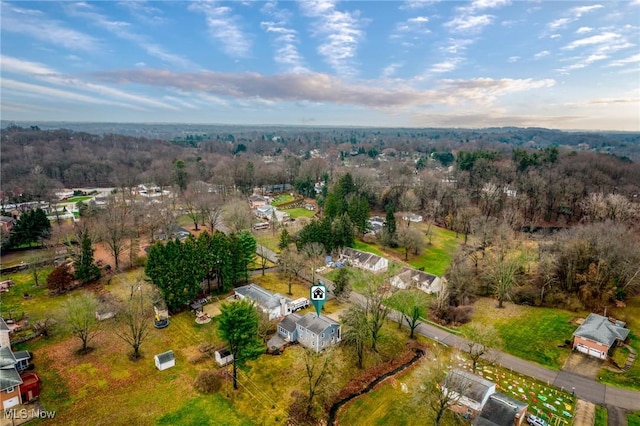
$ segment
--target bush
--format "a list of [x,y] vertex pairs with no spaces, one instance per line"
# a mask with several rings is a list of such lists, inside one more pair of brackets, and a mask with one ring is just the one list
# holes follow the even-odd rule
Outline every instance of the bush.
[[[215,371],[210,370],[199,373],[194,382],[194,387],[199,391],[203,393],[211,393],[219,391],[222,387],[224,381],[223,370]],[[218,372],[223,371],[223,373]]]
[[512,297],[512,301],[517,304],[533,306],[537,305],[539,293],[537,289],[532,286],[526,285],[517,288]]

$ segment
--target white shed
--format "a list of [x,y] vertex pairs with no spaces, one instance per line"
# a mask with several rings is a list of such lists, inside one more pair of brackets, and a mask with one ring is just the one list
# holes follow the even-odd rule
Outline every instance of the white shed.
[[223,348],[225,349],[218,350],[214,352],[215,360],[217,364],[221,367],[222,367],[229,364],[233,362],[233,355],[229,350],[228,348]]
[[173,351],[170,350],[163,353],[155,355],[154,358],[156,367],[161,371],[175,366],[175,356]]

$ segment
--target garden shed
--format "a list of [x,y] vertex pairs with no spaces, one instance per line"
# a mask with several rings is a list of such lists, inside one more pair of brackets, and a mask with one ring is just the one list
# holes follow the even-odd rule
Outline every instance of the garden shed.
[[155,362],[156,367],[161,371],[175,366],[175,356],[173,351],[171,350],[162,353],[154,356]]

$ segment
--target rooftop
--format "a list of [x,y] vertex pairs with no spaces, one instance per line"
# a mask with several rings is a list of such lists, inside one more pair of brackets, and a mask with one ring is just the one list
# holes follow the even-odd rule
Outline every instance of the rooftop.
[[253,301],[263,308],[270,309],[280,306],[282,298],[288,303],[291,300],[277,293],[272,293],[265,289],[253,283],[248,285],[235,288],[235,292]]
[[297,321],[297,324],[315,334],[319,334],[325,331],[328,327],[333,326],[339,326],[339,323],[335,321],[330,318],[323,315],[317,316],[317,313],[310,312],[305,315]]
[[443,386],[478,403],[482,402],[487,394],[495,385],[494,383],[475,375],[459,369],[454,369],[448,375]]
[[574,335],[611,346],[618,340],[624,341],[627,337],[630,330],[625,327],[627,323],[610,319],[606,317],[593,313],[592,312],[576,330],[573,334]]

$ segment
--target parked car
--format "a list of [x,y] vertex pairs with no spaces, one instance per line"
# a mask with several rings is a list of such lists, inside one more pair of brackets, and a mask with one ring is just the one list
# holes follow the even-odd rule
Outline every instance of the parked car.
[[526,419],[528,424],[534,426],[548,426],[547,422],[541,418],[533,415],[528,415]]

